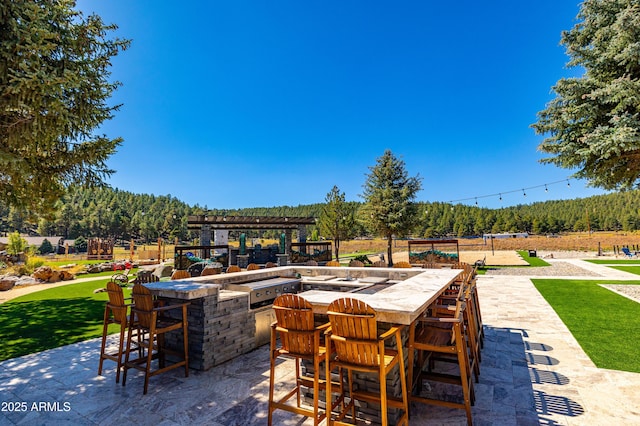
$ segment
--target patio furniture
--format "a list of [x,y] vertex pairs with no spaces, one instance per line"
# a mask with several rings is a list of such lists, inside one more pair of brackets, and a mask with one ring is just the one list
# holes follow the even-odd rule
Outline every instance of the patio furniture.
[[[129,326],[129,317],[128,312],[131,305],[126,303],[123,293],[122,287],[117,283],[111,281],[106,284],[106,290],[108,294],[109,300],[106,304],[104,314],[102,340],[101,345],[98,375],[102,375],[103,362],[106,359],[116,362],[117,366],[116,375],[116,383],[119,383],[120,374],[124,359],[125,339],[125,332]],[[108,327],[111,323],[119,325],[119,329],[118,350],[115,352],[106,352],[106,341],[108,333]],[[140,349],[138,345],[132,348],[131,345],[126,345],[126,351],[137,349],[141,355]],[[129,335],[129,340],[134,336]]]
[[249,271],[261,269],[259,265],[254,263],[250,263],[249,265],[248,263],[246,270]]
[[326,262],[325,266],[330,267],[337,267],[341,266],[339,262],[340,261],[331,260],[333,261],[330,261]]
[[[475,398],[472,377],[472,366],[470,362],[470,349],[467,343],[463,315],[467,305],[463,300],[457,300],[454,308],[453,315],[449,316],[449,309],[445,307],[443,315],[439,316],[438,308],[432,308],[432,315],[420,317],[411,324],[409,336],[409,392],[411,401],[448,407],[462,409],[466,411],[468,425],[472,425],[472,417],[471,406],[474,402]],[[440,399],[435,395],[422,395],[423,380],[433,380],[460,386],[462,395],[462,402],[456,402],[449,399]],[[434,371],[434,358],[440,355],[446,355],[453,358],[458,367],[459,374],[454,374],[447,372]],[[428,371],[424,371],[424,365],[428,361],[429,367]],[[414,351],[418,353],[416,361]]]
[[[127,373],[130,368],[135,368],[145,373],[143,394],[147,394],[149,378],[179,367],[184,367],[186,378],[189,374],[188,361],[188,330],[187,307],[190,302],[161,306],[157,306],[149,289],[140,284],[135,284],[132,291],[134,304],[131,309],[127,346],[124,366],[123,387],[126,383]],[[165,347],[165,333],[182,330],[183,352],[170,350]],[[146,354],[130,361],[131,342],[134,329],[138,335],[144,335],[148,337],[139,341],[140,346],[147,349]],[[176,363],[166,364],[166,353],[180,359]],[[158,359],[158,369],[152,369],[152,363],[153,359]],[[168,316],[171,310],[182,311],[174,316]]]
[[191,274],[186,270],[174,270],[171,276],[171,280],[177,280],[191,277]]
[[131,270],[132,269],[126,269],[122,272],[119,272],[112,275],[111,280],[111,281],[116,283],[122,287],[126,287],[129,283],[129,274]]
[[[283,294],[275,299],[273,304],[276,320],[271,327],[270,375],[268,425],[272,425],[273,412],[277,409],[283,410],[313,418],[315,426],[326,418],[326,412],[319,408],[320,389],[325,389],[326,380],[322,380],[320,376],[321,371],[320,364],[326,361],[327,351],[323,341],[323,334],[330,327],[328,323],[316,326],[311,305],[302,297],[295,294]],[[275,376],[276,362],[279,357],[294,358],[296,386],[280,399],[274,401]],[[313,408],[301,407],[301,399],[305,387],[313,389]],[[304,359],[309,360],[313,367],[313,377],[302,376],[300,362]],[[298,404],[286,403],[295,395]],[[278,336],[280,337],[278,346]]]
[[349,263],[349,267],[363,267],[365,266],[363,262],[358,260],[352,259]]
[[[402,326],[393,326],[382,334],[378,334],[376,311],[364,302],[350,298],[341,298],[329,303],[327,313],[332,327],[328,333],[331,344],[326,346],[335,352],[335,358],[330,351],[327,360],[327,377],[334,366],[348,371],[348,388],[349,403],[344,405],[335,418],[327,416],[327,425],[337,424],[339,425],[350,424],[343,421],[350,410],[352,420],[356,424],[356,400],[376,403],[380,405],[382,425],[388,425],[388,414],[387,410],[389,406],[401,409],[402,413],[396,424],[408,424],[408,399],[401,334]],[[379,393],[368,389],[355,389],[353,385],[353,371],[376,374],[379,385]],[[401,399],[387,394],[387,375],[396,365],[399,369]],[[331,404],[332,396],[331,383],[327,383],[327,405]],[[395,337],[395,349],[387,348],[384,343]],[[341,390],[339,400],[345,397],[344,390]]]
[[637,257],[637,254],[633,253],[632,254],[628,247],[622,247],[621,250],[625,255],[629,258]]
[[141,270],[136,274],[136,278],[133,281],[134,284],[143,284],[147,283],[158,282],[159,281],[159,277],[152,272],[154,271],[146,270]]
[[226,273],[241,272],[241,268],[239,266],[235,265],[231,265],[227,268]]
[[410,263],[405,261],[400,261],[395,263],[394,262],[393,268],[410,268],[412,267]]
[[277,264],[277,263],[272,262],[268,262],[265,264],[265,268],[270,268],[279,266]]

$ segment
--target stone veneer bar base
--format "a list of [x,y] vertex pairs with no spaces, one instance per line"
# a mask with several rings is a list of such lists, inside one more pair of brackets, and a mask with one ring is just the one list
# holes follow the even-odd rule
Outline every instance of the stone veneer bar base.
[[[217,294],[189,300],[188,313],[189,367],[198,370],[206,370],[255,349],[255,313],[247,309],[248,305],[248,293],[233,292],[229,295]],[[182,334],[178,332],[172,332],[167,335],[166,340],[167,347],[179,351],[182,347]],[[159,297],[168,304],[185,302],[184,300]]]

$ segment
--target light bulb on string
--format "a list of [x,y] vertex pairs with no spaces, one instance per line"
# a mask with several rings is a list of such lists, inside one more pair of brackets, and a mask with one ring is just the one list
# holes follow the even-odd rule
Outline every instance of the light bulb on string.
[[500,192],[499,197],[499,201],[503,202],[502,201],[502,196]]
[[570,184],[569,180],[567,180],[567,186],[569,189],[571,185]]
[[523,196],[526,197],[526,193],[524,189],[522,190],[523,192]]
[[478,206],[477,196],[475,200],[475,205]]
[[546,183],[545,186],[545,192],[548,192],[548,189]]

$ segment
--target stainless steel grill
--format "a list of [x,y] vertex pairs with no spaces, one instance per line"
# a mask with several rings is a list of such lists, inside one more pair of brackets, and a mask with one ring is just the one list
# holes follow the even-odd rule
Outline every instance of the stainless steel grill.
[[297,278],[280,277],[276,277],[252,282],[236,284],[228,284],[227,289],[235,291],[249,292],[249,300],[250,308],[254,309],[272,304],[274,299],[281,294],[288,293],[298,293],[301,288],[301,280]]

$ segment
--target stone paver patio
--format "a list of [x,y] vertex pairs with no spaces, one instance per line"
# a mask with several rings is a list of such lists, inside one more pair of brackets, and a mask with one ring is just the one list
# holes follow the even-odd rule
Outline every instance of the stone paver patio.
[[[151,378],[149,394],[142,396],[143,376],[131,369],[126,387],[115,383],[115,364],[107,362],[104,376],[96,376],[100,339],[96,339],[60,348],[0,362],[0,424],[64,424],[77,425],[112,424],[171,425],[203,424],[214,425],[266,425],[269,375],[269,352],[266,346],[205,372],[191,371],[188,379],[180,369]],[[476,385],[476,403],[473,409],[474,425],[571,425],[640,424],[640,374],[598,369],[593,364],[555,313],[525,276],[487,276],[479,276],[478,283],[486,336],[482,357],[480,381]],[[451,425],[466,424],[465,411],[413,404],[410,425]],[[570,262],[603,277],[619,279],[637,279],[637,276],[577,260]],[[311,421],[288,413],[276,412],[274,425],[309,425]],[[280,373],[293,368],[280,367]]]

